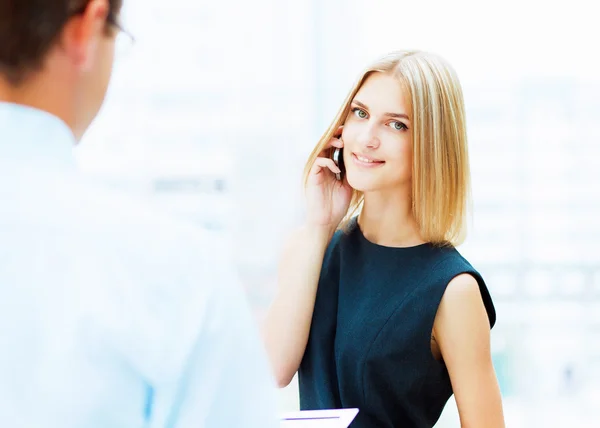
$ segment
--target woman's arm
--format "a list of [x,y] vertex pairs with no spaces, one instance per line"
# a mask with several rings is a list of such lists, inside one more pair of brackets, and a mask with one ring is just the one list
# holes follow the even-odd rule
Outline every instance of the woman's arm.
[[449,284],[441,302],[434,324],[433,335],[438,344],[449,373],[460,416],[461,426],[465,428],[505,428],[501,396],[491,356],[490,343],[490,326],[488,317],[476,279],[467,273],[454,278]]
[[290,239],[286,246],[279,266],[278,285],[276,296],[268,312],[265,322],[263,332],[267,350],[278,386],[282,388],[288,385],[297,371],[302,360],[308,340],[316,296],[318,282],[325,251],[331,236],[331,232],[327,228],[305,227],[296,232]]

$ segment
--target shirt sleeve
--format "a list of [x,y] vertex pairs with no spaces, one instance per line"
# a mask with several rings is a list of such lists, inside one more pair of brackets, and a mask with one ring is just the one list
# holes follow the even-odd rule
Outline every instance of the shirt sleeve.
[[[257,428],[277,428],[279,424],[277,415],[276,388],[263,343],[260,339],[255,319],[252,315],[243,290],[231,270],[224,266],[213,279],[220,284],[214,284],[208,305],[204,305],[203,320],[191,348],[171,391],[170,407],[166,413],[166,420],[161,417],[161,421],[151,427],[193,428],[203,427],[210,428],[234,427]],[[157,395],[162,395],[159,389]]]

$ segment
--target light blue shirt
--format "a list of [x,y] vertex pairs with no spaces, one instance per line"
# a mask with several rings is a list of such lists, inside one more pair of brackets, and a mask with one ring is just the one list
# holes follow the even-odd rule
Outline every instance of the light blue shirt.
[[9,428],[216,427],[276,428],[276,392],[261,341],[243,293],[229,265],[217,249],[210,234],[174,220],[89,181],[77,173],[73,158],[74,137],[64,123],[47,112],[0,102],[0,426]]

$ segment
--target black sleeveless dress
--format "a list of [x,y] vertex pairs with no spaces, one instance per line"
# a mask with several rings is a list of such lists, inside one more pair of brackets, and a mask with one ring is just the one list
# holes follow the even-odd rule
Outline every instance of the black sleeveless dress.
[[372,243],[363,236],[355,218],[347,232],[337,231],[327,248],[319,282],[309,339],[299,371],[300,403],[301,410],[311,410],[337,408],[359,408],[359,413],[350,428],[429,428],[434,426],[453,392],[445,364],[433,358],[430,344],[432,329],[439,304],[449,282],[459,274],[468,273],[477,280],[491,327],[495,324],[496,317],[492,299],[480,274],[453,247],[441,248],[426,244],[405,248],[384,247]]

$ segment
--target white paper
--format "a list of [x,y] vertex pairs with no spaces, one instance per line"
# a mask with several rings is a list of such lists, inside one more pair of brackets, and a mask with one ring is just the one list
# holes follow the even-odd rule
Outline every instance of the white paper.
[[282,414],[280,428],[347,428],[354,419],[358,413],[358,409],[332,409],[328,410],[317,410],[293,412]]

